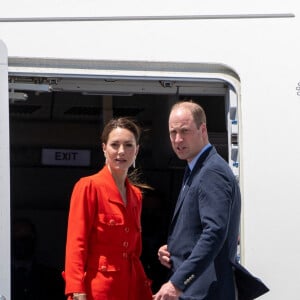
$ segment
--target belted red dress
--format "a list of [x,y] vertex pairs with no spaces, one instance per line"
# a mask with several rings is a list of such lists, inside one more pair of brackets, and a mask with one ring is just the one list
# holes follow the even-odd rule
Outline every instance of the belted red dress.
[[106,165],[99,173],[86,177],[81,178],[75,185],[72,194],[69,213],[66,248],[65,270],[63,274],[66,283],[65,294],[70,295],[75,292],[86,292],[88,300],[152,300],[151,282],[147,277],[139,258],[142,250],[140,216],[141,218],[142,195],[139,189],[126,180],[127,206],[123,202],[121,196],[110,172]]

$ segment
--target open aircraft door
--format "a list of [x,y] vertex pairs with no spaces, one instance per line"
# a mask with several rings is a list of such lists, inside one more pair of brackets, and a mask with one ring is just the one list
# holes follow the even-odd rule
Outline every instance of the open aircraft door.
[[9,111],[8,88],[8,69],[7,50],[5,45],[0,39],[0,300],[10,300],[10,180],[9,145]]

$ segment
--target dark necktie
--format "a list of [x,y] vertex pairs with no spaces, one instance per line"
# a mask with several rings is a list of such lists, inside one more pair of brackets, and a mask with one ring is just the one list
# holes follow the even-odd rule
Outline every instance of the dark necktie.
[[186,184],[190,175],[191,171],[188,165],[187,165],[185,169],[185,171],[183,179],[183,186]]

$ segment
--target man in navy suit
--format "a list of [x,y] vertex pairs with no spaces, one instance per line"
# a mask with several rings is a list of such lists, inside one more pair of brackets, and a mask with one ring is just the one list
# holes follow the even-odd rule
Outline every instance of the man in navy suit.
[[[162,246],[157,253],[161,264],[172,270],[169,281],[163,285],[153,298],[155,300],[233,300],[237,299],[234,271],[236,267],[243,269],[237,261],[236,257],[239,233],[241,204],[240,190],[235,177],[227,163],[217,152],[215,148],[209,143],[205,112],[199,105],[191,101],[178,102],[172,107],[169,119],[169,131],[172,147],[179,158],[188,162],[187,176],[184,180],[182,188],[178,198],[170,228],[167,245]],[[238,298],[242,299],[255,299],[253,298]]]

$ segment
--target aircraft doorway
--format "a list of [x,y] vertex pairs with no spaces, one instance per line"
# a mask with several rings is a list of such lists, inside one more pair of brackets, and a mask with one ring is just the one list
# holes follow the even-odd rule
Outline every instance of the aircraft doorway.
[[[170,220],[181,183],[185,163],[177,159],[170,146],[168,131],[168,116],[171,105],[180,99],[192,98],[205,108],[208,118],[208,129],[211,142],[230,164],[232,158],[231,144],[234,136],[236,141],[236,133],[232,133],[228,125],[231,121],[232,109],[229,98],[231,87],[226,82],[172,81],[154,80],[109,80],[62,78],[52,85],[52,90],[47,92],[31,90],[22,90],[28,96],[26,101],[11,99],[10,104],[11,187],[12,219],[27,218],[34,224],[37,233],[36,258],[40,263],[61,272],[64,267],[64,252],[70,195],[74,184],[81,177],[95,173],[103,166],[104,160],[101,148],[100,135],[104,123],[112,117],[123,116],[130,116],[135,118],[143,128],[140,152],[137,158],[137,166],[142,172],[142,179],[154,188],[154,191],[145,192],[145,197],[142,216],[144,248],[142,258],[146,271],[153,282],[153,287],[155,291],[165,278],[166,272],[157,260],[157,249],[165,241]],[[47,151],[87,151],[89,158],[84,165],[49,162],[45,162],[43,154]],[[28,84],[28,78],[11,76],[10,82]],[[54,83],[53,79],[40,78],[40,81]]]

